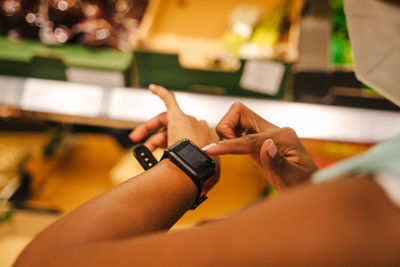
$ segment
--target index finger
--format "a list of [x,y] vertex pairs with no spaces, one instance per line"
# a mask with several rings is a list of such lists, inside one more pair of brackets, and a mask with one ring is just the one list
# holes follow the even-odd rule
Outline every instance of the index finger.
[[278,128],[277,126],[269,122],[261,117],[242,103],[237,102],[232,105],[228,111],[220,121],[216,128],[218,135],[222,138],[226,138],[230,139],[238,137],[244,133],[254,133],[265,132],[265,131]]
[[175,112],[183,113],[178,104],[176,100],[175,96],[172,92],[161,86],[157,86],[157,85],[152,84],[150,85],[149,86],[149,90],[154,94],[160,97],[166,106],[168,111]]
[[250,134],[242,137],[231,139],[224,140],[219,142],[215,144],[211,144],[201,149],[205,152],[210,155],[236,154],[252,154],[259,151],[263,143],[267,138],[267,134],[263,133],[259,134]]

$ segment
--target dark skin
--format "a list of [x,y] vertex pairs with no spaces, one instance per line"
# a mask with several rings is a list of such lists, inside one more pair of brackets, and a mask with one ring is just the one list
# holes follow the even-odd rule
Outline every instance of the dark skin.
[[[218,135],[224,140],[205,148],[205,151],[210,155],[233,154],[250,154],[253,158],[261,167],[267,180],[272,186],[278,190],[283,190],[300,183],[308,181],[312,173],[316,171],[317,167],[304,147],[298,138],[294,130],[287,127],[281,128],[267,121],[258,115],[241,103],[234,103],[227,113],[218,124],[216,128]],[[242,137],[243,132],[248,133]]]
[[[39,234],[20,256],[14,266],[214,266],[286,266],[290,265],[329,266],[397,266],[400,262],[400,213],[377,184],[368,177],[360,177],[355,174],[337,181],[314,185],[307,183],[286,190],[277,197],[264,200],[224,220],[185,230],[164,234],[191,206],[197,193],[195,185],[183,172],[167,159],[140,175],[97,197],[68,214]],[[170,133],[179,138],[186,134],[194,138],[201,133],[202,137],[194,141],[200,146],[217,142],[212,133],[204,124],[190,117],[183,125],[185,114],[171,111],[176,104],[172,94],[157,87],[154,92],[162,97],[168,108],[166,126],[168,146]],[[160,128],[145,125],[141,128],[153,132]],[[180,124],[178,128],[173,128],[174,123]]]

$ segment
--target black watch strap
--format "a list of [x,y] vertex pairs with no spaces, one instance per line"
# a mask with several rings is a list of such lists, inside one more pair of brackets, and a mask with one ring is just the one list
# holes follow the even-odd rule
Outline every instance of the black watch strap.
[[151,168],[157,164],[158,162],[156,158],[154,157],[152,153],[146,146],[142,145],[137,145],[133,150],[133,154],[145,171]]
[[[157,159],[153,156],[152,152],[145,146],[143,144],[136,146],[133,150],[133,154],[145,171],[155,166],[158,162]],[[198,195],[197,193],[196,199],[194,203],[191,207],[190,209],[194,210],[194,209],[207,199],[207,196],[202,194],[203,188],[203,183],[201,183],[196,179],[193,178],[190,174],[185,172],[192,180],[195,184],[198,190]],[[161,160],[168,158],[169,158],[169,153],[168,149],[166,150],[165,150]],[[172,162],[174,162],[173,159]]]
[[[201,195],[201,194],[203,190],[203,184],[201,183],[199,183],[199,181],[195,179],[188,173],[184,170],[181,171],[183,171],[188,175],[195,185],[198,191],[195,201],[191,207],[190,209],[193,210],[197,208],[197,206],[198,206],[208,198],[206,195]],[[169,153],[168,149],[166,150],[165,150],[160,160],[161,161],[165,159],[169,158]],[[172,159],[170,160],[175,164],[176,164]]]

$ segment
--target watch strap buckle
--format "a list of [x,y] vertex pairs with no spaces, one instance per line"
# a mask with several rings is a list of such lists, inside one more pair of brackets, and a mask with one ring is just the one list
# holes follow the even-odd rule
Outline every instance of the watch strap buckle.
[[149,149],[145,146],[141,144],[141,145],[136,146],[133,150],[133,154],[137,160],[144,170],[147,170],[151,168],[157,164],[158,162]]
[[202,195],[204,196],[199,197],[196,201],[192,206],[190,209],[193,210],[195,209],[208,198],[206,195]]

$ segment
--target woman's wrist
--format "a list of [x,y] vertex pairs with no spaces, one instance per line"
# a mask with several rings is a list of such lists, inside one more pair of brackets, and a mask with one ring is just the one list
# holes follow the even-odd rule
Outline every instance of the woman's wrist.
[[159,164],[166,165],[162,167],[163,169],[168,168],[170,173],[172,170],[176,175],[177,180],[179,183],[179,188],[182,188],[182,190],[190,190],[192,196],[194,195],[193,201],[191,203],[193,204],[198,202],[200,198],[204,197],[207,193],[217,182],[219,178],[220,174],[220,161],[218,156],[210,156],[215,163],[215,171],[214,175],[210,177],[200,186],[197,180],[193,178],[186,174],[184,170],[168,158],[161,160]]
[[156,166],[169,170],[165,172],[171,173],[171,175],[165,179],[169,179],[171,183],[171,190],[182,196],[188,204],[188,210],[196,199],[198,194],[198,190],[195,184],[189,176],[169,159],[168,158],[159,162]]

